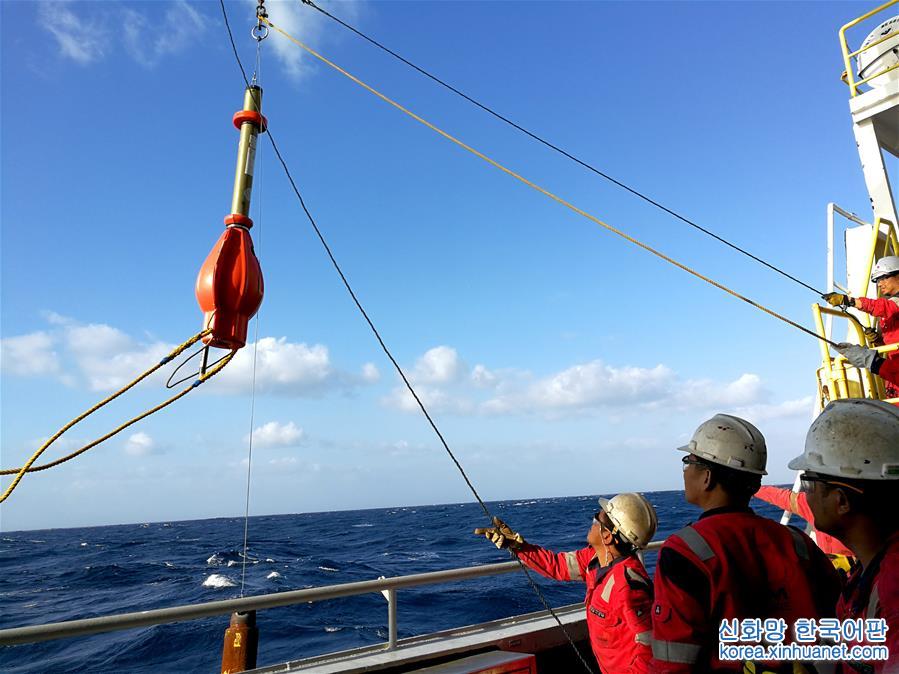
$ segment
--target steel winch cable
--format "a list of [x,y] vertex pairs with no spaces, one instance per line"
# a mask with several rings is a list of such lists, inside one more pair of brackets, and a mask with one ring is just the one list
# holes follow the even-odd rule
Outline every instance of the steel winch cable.
[[[244,596],[246,572],[248,557],[249,511],[250,505],[253,450],[253,443],[256,397],[258,351],[261,306],[255,315],[252,373],[251,396],[249,418],[249,427],[244,526],[243,535],[243,551],[241,571],[240,597]],[[262,246],[263,201],[264,173],[264,165],[260,147],[256,154],[259,162],[257,193],[259,197],[256,204],[257,215],[255,222],[257,233],[255,249],[258,258],[261,254]],[[255,64],[252,83],[256,84],[261,77],[261,46],[265,36],[258,34],[254,28],[253,36],[257,43],[256,48]],[[257,15],[263,12],[263,0],[259,0]],[[262,25],[257,20],[257,26]]]
[[302,3],[316,10],[436,83],[459,96],[477,107],[536,141],[569,159],[595,174],[688,225],[786,278],[819,295],[824,294],[820,290],[738,245],[730,241],[636,189],[610,175],[502,114],[405,58],[398,53],[317,5],[313,0],[298,0]]
[[274,24],[267,18],[262,20],[270,27],[314,57],[332,68],[382,100],[458,146],[519,181],[594,223],[676,267],[777,319],[803,332],[832,346],[836,346],[836,343],[777,312],[724,285],[680,262],[660,251],[596,217],[512,170],[418,115],[361,80]]
[[[459,461],[449,446],[445,438],[412,385],[402,368],[384,341],[380,333],[359,300],[307,206],[303,197],[274,139],[269,124],[267,131],[269,141],[301,206],[315,233],[353,302],[373,333],[381,348],[401,378],[446,452],[456,467],[487,518],[493,520],[489,509],[479,494]],[[516,554],[512,553],[532,588],[547,612],[554,618],[585,670],[591,674],[594,670],[577,647],[569,631],[549,604],[530,572]],[[235,43],[223,0],[219,0],[226,28],[234,55],[246,85],[250,85]],[[265,17],[265,24],[272,25]]]

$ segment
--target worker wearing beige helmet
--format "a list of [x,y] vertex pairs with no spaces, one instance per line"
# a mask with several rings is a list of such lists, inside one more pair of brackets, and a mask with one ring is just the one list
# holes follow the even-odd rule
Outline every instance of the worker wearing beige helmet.
[[[681,448],[685,499],[704,511],[697,521],[669,537],[660,550],[654,582],[652,672],[677,673],[744,671],[762,672],[799,671],[790,663],[744,662],[719,659],[719,629],[723,621],[751,618],[783,620],[791,629],[798,618],[833,617],[840,584],[835,570],[821,550],[804,533],[755,514],[748,505],[766,472],[767,445],[760,431],[745,419],[719,413],[699,426],[689,443]],[[787,642],[793,641],[795,636],[787,632]]]
[[789,468],[803,471],[801,482],[818,529],[836,537],[852,550],[860,562],[842,592],[836,611],[838,618],[885,622],[884,640],[871,641],[866,631],[865,640],[856,640],[853,645],[885,644],[890,651],[887,660],[849,661],[841,664],[843,674],[867,673],[894,674],[899,671],[899,512],[896,501],[899,490],[899,408],[883,402],[865,399],[851,399],[831,402],[813,423],[808,432],[803,454],[790,462]]
[[634,493],[622,493],[610,499],[599,498],[600,510],[595,513],[586,540],[587,546],[576,551],[558,553],[527,542],[498,518],[494,518],[494,527],[474,530],[476,534],[483,534],[498,547],[512,550],[524,564],[543,575],[557,580],[586,582],[586,616],[591,645],[602,672],[609,674],[641,674],[649,671],[651,626],[652,584],[637,552],[648,544],[656,530],[657,518],[653,507],[644,496]]

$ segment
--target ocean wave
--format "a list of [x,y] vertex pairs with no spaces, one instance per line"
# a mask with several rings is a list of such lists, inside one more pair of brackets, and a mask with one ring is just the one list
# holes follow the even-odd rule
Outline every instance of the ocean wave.
[[274,571],[270,573],[269,573],[266,578],[269,579],[273,579],[280,578],[283,576],[278,572]]
[[359,524],[355,524],[351,526],[354,528],[362,528],[373,527],[376,525],[369,523],[361,523]]
[[202,586],[212,588],[221,588],[232,587],[236,585],[236,583],[226,576],[219,574],[212,574],[206,578],[202,584]]
[[215,565],[216,566],[223,564],[224,558],[217,554],[219,553],[215,553],[209,557],[206,561],[207,565],[211,566]]
[[323,566],[318,566],[318,569],[323,571],[330,572],[339,572],[339,570],[340,569]]
[[337,627],[327,626],[324,628],[325,632],[332,633],[340,631],[344,628],[341,627]]

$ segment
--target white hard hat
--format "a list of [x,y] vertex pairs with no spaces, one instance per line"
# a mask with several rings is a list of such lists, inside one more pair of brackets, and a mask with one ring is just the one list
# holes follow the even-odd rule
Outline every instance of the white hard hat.
[[880,401],[867,399],[848,399],[832,401],[815,420],[808,431],[803,454],[790,461],[788,468],[796,470],[806,470],[827,475],[866,480],[899,480],[899,407]]
[[677,449],[695,455],[709,462],[717,464],[739,471],[762,475],[766,475],[767,450],[764,437],[754,425],[743,419],[728,414],[717,414],[699,426],[688,444]]
[[871,272],[871,282],[874,283],[880,278],[894,274],[899,273],[899,257],[895,256],[885,256],[876,261]]
[[614,526],[612,532],[620,535],[624,540],[641,549],[645,547],[651,540],[656,530],[657,524],[657,516],[655,510],[651,504],[643,495],[636,493],[622,493],[610,499],[600,498],[599,503],[602,509],[607,515]]

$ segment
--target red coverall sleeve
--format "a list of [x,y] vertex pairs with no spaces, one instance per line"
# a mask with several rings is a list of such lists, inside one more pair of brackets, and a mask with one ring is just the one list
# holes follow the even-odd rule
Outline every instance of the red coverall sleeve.
[[652,616],[653,658],[650,670],[657,674],[688,674],[696,670],[698,662],[702,656],[702,644],[718,643],[717,625],[711,625],[707,607],[703,605],[709,594],[694,591],[696,585],[701,587],[703,579],[708,584],[708,579],[704,572],[690,560],[674,550],[669,550],[666,560],[660,559],[654,579],[654,600]]
[[877,370],[876,374],[886,381],[895,385],[899,386],[899,357],[887,358],[880,366]]
[[[875,668],[875,672],[889,674],[899,671],[899,577],[898,573],[882,573],[877,582],[879,597],[880,609],[878,617],[886,620],[889,629],[886,635],[886,645],[889,650],[888,660],[882,664],[882,669]],[[897,565],[893,564],[890,569],[895,569]]]
[[899,305],[888,298],[871,299],[871,298],[860,297],[856,299],[857,308],[867,313],[882,319],[887,319],[899,313]]
[[584,580],[586,566],[595,554],[593,548],[587,547],[577,551],[559,553],[531,544],[526,543],[517,553],[518,557],[525,565],[543,575],[556,580],[567,581]]
[[813,514],[807,500],[806,494],[801,492],[794,492],[788,489],[771,486],[762,486],[755,495],[755,497],[783,509],[798,515],[807,521],[813,523]]
[[632,589],[624,594],[622,612],[630,633],[634,633],[636,642],[648,648],[651,646],[652,624],[652,608],[653,596],[651,588],[648,584],[645,589]]

